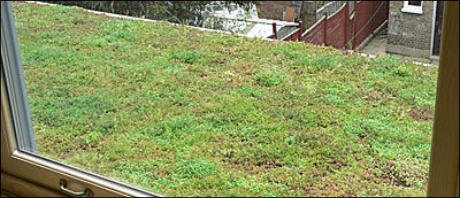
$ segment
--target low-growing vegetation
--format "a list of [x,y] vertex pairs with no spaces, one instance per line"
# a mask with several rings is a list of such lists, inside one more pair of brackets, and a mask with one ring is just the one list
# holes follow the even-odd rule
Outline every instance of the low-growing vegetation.
[[412,65],[393,57],[369,58],[345,54],[340,50],[297,42],[274,42],[199,31],[191,28],[160,22],[155,23],[118,19],[88,13],[78,7],[50,6],[13,2],[13,7],[37,145],[40,154],[168,196],[424,196],[427,182],[436,86],[437,68]]

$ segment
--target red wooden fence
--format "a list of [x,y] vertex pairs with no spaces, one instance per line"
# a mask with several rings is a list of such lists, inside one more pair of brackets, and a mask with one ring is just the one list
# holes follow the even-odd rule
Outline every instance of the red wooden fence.
[[353,29],[353,35],[354,39],[352,40],[353,48],[359,45],[363,41],[370,35],[372,34],[374,30],[378,27],[385,21],[388,19],[389,9],[389,1],[362,1],[355,3],[354,8],[355,14],[351,22]]
[[348,4],[344,4],[341,9],[329,17],[327,17],[327,32],[326,43],[324,44],[332,46],[338,49],[340,49],[346,46],[345,36],[344,31],[345,33],[346,28],[344,20],[348,19],[347,18],[348,13],[347,13],[345,8],[348,7]]
[[326,25],[327,18],[326,14],[323,18],[316,22],[313,26],[308,29],[302,34],[301,39],[303,41],[317,45],[325,44],[326,42],[326,35],[324,30],[327,30]]
[[299,30],[292,33],[284,38],[283,41],[297,41],[301,33],[301,32],[300,28]]
[[378,27],[386,20],[388,19],[389,5],[389,1],[360,1],[354,3],[354,10],[350,19],[348,3],[346,3],[336,12],[330,16],[326,16],[319,20],[310,28],[300,35],[300,30],[293,33],[284,39],[284,41],[298,41],[298,40],[319,45],[323,44],[332,46],[338,49],[347,49],[349,41],[354,49],[357,46],[367,38]]

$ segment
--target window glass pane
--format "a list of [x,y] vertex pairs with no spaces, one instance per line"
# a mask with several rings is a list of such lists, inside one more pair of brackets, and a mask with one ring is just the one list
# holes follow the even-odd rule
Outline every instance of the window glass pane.
[[421,1],[408,1],[408,4],[414,6],[421,6]]
[[[304,21],[305,28],[317,33],[314,40],[301,36],[301,42],[278,41],[285,37],[296,41],[299,24],[280,21],[283,9],[275,16],[264,18],[252,11],[266,12],[267,5],[249,9],[250,13],[246,13],[238,7],[238,1],[230,5],[206,2],[128,2],[106,1],[78,2],[72,1],[53,6],[21,2],[12,2],[25,77],[26,87],[38,154],[146,189],[166,196],[424,196],[427,182],[436,89],[437,66],[427,67],[414,64],[403,57],[386,54],[375,58],[346,53],[344,45],[356,48],[367,38],[361,35],[373,32],[380,24],[367,23],[370,18],[368,10],[384,11],[385,7],[365,0],[354,4],[354,21],[349,21],[348,42],[342,37],[345,30],[340,24],[345,14],[329,14],[326,36],[321,22],[313,29]],[[153,21],[127,20],[88,12],[80,7],[157,20]],[[170,24],[165,21],[238,33],[249,37],[217,33],[184,26]],[[396,35],[386,36],[389,42],[403,40]],[[388,43],[385,39],[384,44],[373,47],[384,53],[380,48]],[[273,23],[276,23],[277,38],[274,37]],[[321,46],[324,36],[328,46]],[[239,18],[240,24],[228,18]]]

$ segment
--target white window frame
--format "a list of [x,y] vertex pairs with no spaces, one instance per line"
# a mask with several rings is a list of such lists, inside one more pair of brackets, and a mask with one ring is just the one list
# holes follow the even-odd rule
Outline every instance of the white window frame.
[[421,5],[420,6],[410,5],[409,6],[409,1],[404,1],[403,4],[403,9],[402,7],[401,12],[411,13],[418,14],[423,14],[423,8],[422,10],[423,5],[423,1],[421,1]]
[[434,40],[435,27],[436,19],[437,2],[438,1],[433,1],[433,6],[432,23],[431,31],[430,50],[430,55],[433,56]]

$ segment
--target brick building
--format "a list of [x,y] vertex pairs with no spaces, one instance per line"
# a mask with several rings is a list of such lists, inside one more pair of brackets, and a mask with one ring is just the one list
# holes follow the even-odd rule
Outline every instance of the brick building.
[[388,35],[386,52],[410,56],[428,58],[439,55],[440,43],[440,38],[442,30],[443,2],[441,1],[390,1],[388,25]]

